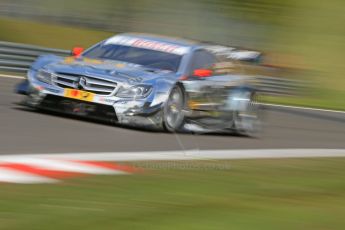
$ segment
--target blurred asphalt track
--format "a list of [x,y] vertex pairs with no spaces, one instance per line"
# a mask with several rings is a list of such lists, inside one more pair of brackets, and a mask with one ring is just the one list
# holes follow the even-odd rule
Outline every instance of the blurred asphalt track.
[[21,100],[21,96],[13,92],[14,86],[20,79],[0,77],[0,155],[35,153],[62,153],[85,152],[123,152],[177,150],[198,149],[260,149],[283,148],[345,148],[345,113],[337,113],[286,108],[270,107],[265,108],[264,129],[259,138],[238,137],[238,136],[175,134],[152,132],[114,126],[56,115],[35,112],[24,108],[16,104]]

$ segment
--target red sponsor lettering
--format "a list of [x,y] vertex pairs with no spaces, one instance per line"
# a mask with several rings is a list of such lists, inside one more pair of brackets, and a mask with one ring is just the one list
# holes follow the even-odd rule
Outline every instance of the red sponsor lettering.
[[178,46],[162,43],[158,42],[150,41],[139,39],[132,43],[132,46],[139,47],[139,48],[143,48],[155,50],[172,53],[173,52],[178,48]]

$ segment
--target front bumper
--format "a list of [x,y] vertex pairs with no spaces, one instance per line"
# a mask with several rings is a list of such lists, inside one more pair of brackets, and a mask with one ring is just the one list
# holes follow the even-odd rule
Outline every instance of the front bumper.
[[91,101],[86,101],[65,97],[65,90],[62,88],[38,82],[33,82],[29,81],[27,92],[26,106],[34,107],[54,111],[100,120],[104,120],[125,125],[153,129],[162,129],[162,116],[161,109],[162,105],[160,104],[152,106],[150,102],[146,100],[127,100],[110,96],[95,95]]
[[[113,122],[117,122],[118,121],[116,113],[113,108],[113,107],[105,105],[89,102],[85,102],[77,100],[62,97],[53,95],[46,95],[43,100],[42,99],[38,105],[37,103],[34,107],[69,114],[80,116],[105,120]],[[28,105],[32,105],[32,103],[28,103]]]

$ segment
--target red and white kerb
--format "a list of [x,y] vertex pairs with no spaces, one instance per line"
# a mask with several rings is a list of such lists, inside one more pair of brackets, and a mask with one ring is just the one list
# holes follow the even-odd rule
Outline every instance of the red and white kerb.
[[48,183],[55,183],[67,178],[89,175],[124,175],[138,171],[136,168],[129,166],[112,163],[95,161],[87,161],[69,160],[55,159],[33,158],[20,157],[22,158],[15,158],[0,162],[0,183],[16,183],[25,184]]

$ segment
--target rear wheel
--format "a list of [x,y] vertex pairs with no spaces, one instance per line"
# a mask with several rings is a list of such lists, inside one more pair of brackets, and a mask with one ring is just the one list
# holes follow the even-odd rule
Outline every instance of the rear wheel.
[[185,101],[183,89],[179,85],[175,85],[172,90],[165,104],[163,111],[163,125],[166,130],[170,132],[175,132],[180,131],[184,123],[184,119],[185,117],[183,111]]
[[236,133],[243,135],[251,136],[255,136],[260,132],[261,128],[260,110],[258,100],[257,94],[254,92],[248,91],[246,91],[241,94],[241,100],[246,101],[245,108],[239,111],[234,111],[233,119],[233,128]]

